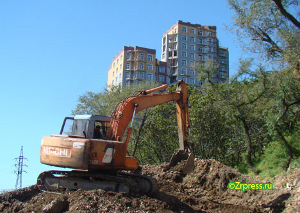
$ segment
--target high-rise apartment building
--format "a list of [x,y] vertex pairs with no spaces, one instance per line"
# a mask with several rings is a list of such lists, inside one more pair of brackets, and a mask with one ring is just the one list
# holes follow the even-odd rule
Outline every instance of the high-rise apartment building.
[[183,80],[189,84],[193,84],[197,86],[201,86],[203,82],[199,82],[197,78],[198,75],[196,67],[197,62],[203,63],[208,60],[211,60],[219,64],[219,68],[212,76],[214,82],[225,82],[229,77],[229,53],[228,48],[220,47],[218,39],[216,26],[208,26],[197,24],[192,24],[188,22],[177,21],[163,36],[162,41],[162,47],[161,62],[156,57],[156,50],[137,46],[133,47],[129,46],[124,46],[123,48],[114,58],[108,72],[108,85],[114,85],[129,86],[134,83],[138,83],[146,80],[153,81],[157,81],[168,84]]
[[216,82],[225,82],[229,77],[229,53],[228,48],[219,47],[219,42],[217,36],[217,30],[215,26],[203,26],[199,24],[192,24],[188,22],[177,21],[163,36],[162,41],[162,53],[161,60],[167,62],[167,65],[170,70],[170,83],[172,83],[182,79],[189,84],[193,84],[200,87],[202,83],[197,80],[197,73],[195,66],[197,62],[204,62],[209,59],[219,64],[219,68],[217,72],[213,74],[213,80]]
[[168,78],[167,67],[167,63],[160,61],[156,59],[156,50],[152,49],[135,46],[136,47],[124,46],[123,48],[114,58],[108,72],[108,85],[113,85],[130,86],[131,84],[141,82],[146,80],[153,81],[159,81],[163,83],[169,83]]

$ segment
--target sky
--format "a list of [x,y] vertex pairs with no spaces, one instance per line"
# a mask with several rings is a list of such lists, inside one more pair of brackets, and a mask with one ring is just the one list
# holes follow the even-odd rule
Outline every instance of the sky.
[[225,25],[231,26],[233,22],[233,12],[229,7],[226,0],[187,0],[183,1],[175,0],[155,0],[149,1],[133,0],[129,1],[79,0],[29,0],[25,1],[3,0],[0,3],[0,126],[1,139],[0,170],[0,190],[11,190],[15,188],[17,176],[14,172],[16,163],[15,158],[19,158],[21,146],[23,147],[24,162],[27,166],[22,176],[22,187],[34,185],[37,177],[41,172],[60,168],[40,164],[39,156],[41,137],[59,133],[64,117],[69,116],[76,107],[79,97],[89,91],[100,92],[106,87],[108,69],[115,55],[125,46],[138,46],[155,49],[160,60],[162,35],[174,24],[179,20],[192,23],[217,27],[217,36],[221,46],[229,48],[230,76],[237,72],[238,60],[242,55],[242,51],[237,41],[236,36],[227,30]]

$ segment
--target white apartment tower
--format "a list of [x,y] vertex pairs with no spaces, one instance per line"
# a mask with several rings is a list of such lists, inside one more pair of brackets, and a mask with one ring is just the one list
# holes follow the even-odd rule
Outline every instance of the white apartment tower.
[[203,26],[199,24],[192,24],[188,22],[177,21],[163,36],[162,41],[162,53],[161,60],[167,63],[168,68],[170,71],[169,79],[170,77],[170,83],[172,83],[182,79],[189,84],[193,84],[200,87],[203,84],[197,80],[197,72],[195,68],[196,63],[200,62],[204,62],[209,59],[219,64],[219,68],[217,72],[213,74],[213,81],[222,83],[229,79],[229,53],[228,48],[220,47],[216,34],[216,26]]

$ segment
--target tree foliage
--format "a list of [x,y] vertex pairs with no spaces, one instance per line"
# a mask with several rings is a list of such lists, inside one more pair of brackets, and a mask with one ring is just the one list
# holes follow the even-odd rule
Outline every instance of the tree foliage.
[[135,94],[136,93],[145,89],[155,88],[159,84],[156,82],[143,82],[145,83],[135,84],[129,87],[121,87],[120,85],[116,86],[114,85],[104,88],[102,92],[86,92],[86,94],[79,96],[78,102],[76,109],[72,111],[72,114],[92,114],[107,115],[111,115],[114,110],[120,102],[126,98]]
[[299,0],[228,0],[228,3],[235,12],[233,29],[236,33],[241,42],[247,50],[258,53],[262,56],[263,60],[274,65],[279,64],[284,67],[292,67],[295,72],[295,77],[300,78],[299,69],[300,47],[300,23],[297,17],[299,18]]

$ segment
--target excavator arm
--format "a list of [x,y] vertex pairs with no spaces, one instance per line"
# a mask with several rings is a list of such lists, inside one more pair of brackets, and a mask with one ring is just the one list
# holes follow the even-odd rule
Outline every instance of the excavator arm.
[[[187,173],[194,168],[194,156],[192,148],[192,144],[187,142],[187,130],[190,126],[189,120],[188,105],[188,100],[187,87],[185,81],[180,81],[177,85],[176,91],[171,92],[159,93],[153,93],[161,90],[165,89],[169,86],[166,84],[161,86],[150,90],[143,91],[137,95],[129,97],[120,103],[112,115],[113,119],[111,125],[111,130],[108,137],[109,140],[114,140],[121,141],[125,131],[129,123],[134,117],[135,113],[148,108],[165,103],[172,101],[176,101],[176,108],[178,127],[179,151],[173,155],[170,163],[170,167],[175,165],[182,160],[187,160],[185,168],[186,172]],[[131,126],[128,130],[127,135],[125,142],[127,147],[132,129],[131,130]]]

